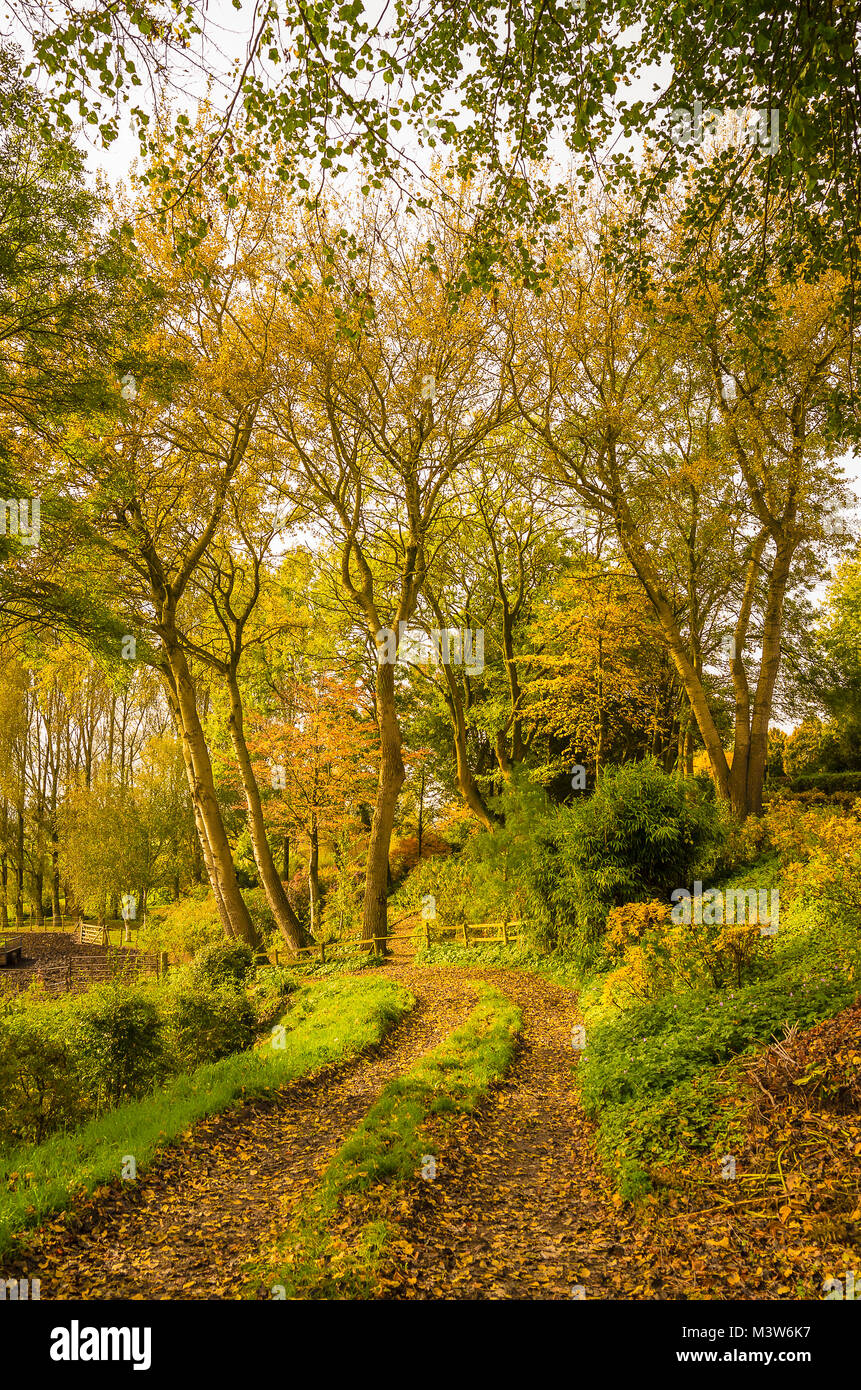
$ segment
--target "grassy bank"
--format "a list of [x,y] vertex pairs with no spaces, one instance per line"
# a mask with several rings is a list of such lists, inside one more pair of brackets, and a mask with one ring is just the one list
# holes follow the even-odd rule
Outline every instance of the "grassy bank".
[[435,1152],[424,1127],[430,1116],[471,1110],[493,1081],[503,1074],[511,1062],[521,1024],[521,1012],[499,991],[482,985],[478,1004],[465,1023],[403,1076],[388,1083],[377,1102],[331,1162],[315,1192],[298,1208],[277,1247],[249,1272],[248,1294],[253,1297],[260,1286],[272,1289],[274,1298],[349,1298],[370,1296],[374,1285],[374,1273],[384,1255],[390,1231],[384,1219],[364,1221],[348,1241],[335,1227],[340,1207],[379,1184],[415,1179]]
[[[719,1167],[720,1155],[732,1153],[739,1142],[748,1103],[744,1073],[749,1057],[784,1035],[794,1023],[803,1030],[847,1007],[857,995],[857,981],[833,952],[811,910],[798,901],[781,918],[772,953],[744,983],[702,988],[678,987],[620,1009],[606,1003],[603,993],[605,975],[595,974],[579,992],[587,1043],[577,1070],[585,1110],[597,1122],[599,1150],[617,1179],[622,1196],[632,1198],[650,1191],[655,1170],[667,1163],[710,1162]],[[721,885],[727,888],[779,886],[779,869],[775,855],[769,855]]]
[[414,998],[407,990],[386,980],[365,978],[329,981],[301,991],[281,1020],[283,1033],[274,1029],[261,1045],[184,1074],[143,1099],[122,1105],[75,1131],[57,1134],[39,1145],[26,1147],[0,1157],[0,1254],[12,1247],[14,1234],[73,1204],[76,1195],[121,1177],[124,1155],[133,1156],[139,1174],[158,1150],[184,1132],[195,1121],[229,1107],[233,1102],[274,1089],[379,1042],[387,1031],[414,1006]]

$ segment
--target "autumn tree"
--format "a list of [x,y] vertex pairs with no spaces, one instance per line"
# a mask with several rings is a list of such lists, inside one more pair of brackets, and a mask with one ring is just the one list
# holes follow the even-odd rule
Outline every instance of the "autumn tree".
[[[99,552],[111,555],[115,572],[100,591],[107,594],[121,635],[116,654],[146,661],[160,672],[181,740],[202,851],[225,932],[255,945],[256,935],[240,890],[214,782],[211,758],[201,718],[196,677],[185,624],[196,621],[194,579],[213,547],[224,546],[233,501],[259,478],[253,444],[260,404],[268,379],[266,326],[274,305],[271,286],[260,287],[248,270],[270,217],[267,205],[251,196],[240,214],[233,211],[233,201],[212,195],[213,224],[206,242],[184,261],[175,251],[182,227],[161,234],[148,217],[146,204],[140,210],[139,255],[165,288],[159,318],[144,346],[150,372],[116,387],[122,402],[118,421],[105,420],[101,436],[83,435],[52,468],[55,481],[64,479],[71,492],[87,499],[89,553],[82,545],[77,560],[92,565]],[[194,210],[186,204],[183,215],[193,218]]]
[[[233,500],[231,520],[232,538],[210,548],[202,561],[194,581],[195,588],[206,600],[208,625],[215,633],[207,633],[205,625],[184,636],[185,648],[200,658],[224,679],[229,700],[228,727],[241,780],[255,862],[277,927],[288,949],[296,954],[301,943],[301,928],[278,873],[267,832],[260,788],[246,736],[245,715],[239,672],[244,652],[251,645],[262,646],[272,642],[278,628],[250,626],[266,577],[266,555],[278,530],[296,518],[268,514],[260,496],[251,491],[241,501]],[[258,514],[255,522],[245,520],[246,513]]]
[[466,805],[481,824],[491,830],[501,817],[485,790],[496,789],[529,754],[535,731],[525,721],[524,637],[537,593],[547,573],[558,565],[565,549],[565,517],[550,496],[550,489],[538,483],[527,457],[533,445],[528,436],[510,429],[498,429],[460,472],[452,492],[452,519],[441,532],[415,619],[417,651],[406,669],[436,692],[449,720],[456,786]]
[[306,845],[312,934],[318,935],[321,919],[320,849],[324,841],[333,848],[341,877],[349,871],[344,857],[348,840],[362,830],[358,807],[373,791],[377,759],[376,738],[365,692],[350,680],[331,671],[308,669],[302,674],[281,673],[275,677],[265,711],[256,710],[250,740],[259,781],[269,788],[265,805],[266,817],[273,833],[301,837]]
[[[556,579],[536,613],[529,635],[531,639],[524,664],[531,675],[524,715],[529,724],[564,741],[574,762],[585,762],[597,777],[606,764],[649,754],[664,759],[668,767],[685,765],[683,702],[668,667],[653,614],[634,576],[613,553],[573,559],[568,568]],[[682,731],[682,757],[672,739],[673,724]]]
[[[510,377],[523,417],[546,446],[555,474],[588,508],[612,521],[623,553],[647,596],[705,745],[719,792],[740,815],[759,810],[787,592],[803,540],[822,539],[822,517],[835,488],[833,473],[841,435],[834,408],[849,347],[848,327],[840,311],[840,287],[829,280],[815,288],[774,282],[771,311],[752,334],[719,290],[705,246],[698,291],[680,291],[669,272],[674,245],[672,227],[653,253],[658,269],[638,301],[601,251],[601,214],[573,211],[554,281],[539,297],[516,295],[509,311]],[[708,645],[714,654],[726,640],[735,701],[734,746],[731,769],[703,675]],[[694,569],[686,596],[665,563],[669,529],[684,536]],[[700,543],[706,534],[719,538],[717,556]],[[715,567],[719,582],[700,583]]]
[[450,292],[462,268],[462,239],[452,227],[437,226],[436,265],[428,266],[419,237],[382,204],[365,210],[358,231],[364,249],[358,259],[340,258],[338,234],[326,224],[305,223],[299,240],[305,259],[302,284],[297,283],[279,366],[281,387],[275,419],[279,435],[293,450],[297,478],[293,494],[312,500],[320,529],[340,550],[341,581],[378,655],[375,701],[380,743],[379,780],[368,850],[363,933],[368,942],[385,938],[389,843],[404,772],[395,665],[403,628],[411,620],[427,576],[433,542],[455,475],[503,418],[500,379],[482,370],[487,318],[480,298],[455,306]]

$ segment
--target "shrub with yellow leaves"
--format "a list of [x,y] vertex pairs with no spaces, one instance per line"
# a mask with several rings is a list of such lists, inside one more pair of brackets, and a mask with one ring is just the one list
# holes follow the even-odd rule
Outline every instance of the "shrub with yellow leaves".
[[754,964],[761,960],[773,946],[772,938],[762,936],[758,922],[724,926],[711,944],[711,948],[718,974],[724,978],[729,973],[740,987],[743,982],[744,976],[749,973]]
[[790,901],[809,913],[821,941],[826,944],[833,961],[850,976],[861,977],[861,832],[861,801],[856,801],[851,815],[821,815],[816,824],[803,827],[804,843],[797,849],[798,857],[788,864],[783,877],[784,890]]
[[606,943],[610,953],[622,957],[629,946],[641,941],[643,937],[665,926],[670,916],[670,906],[657,900],[648,902],[634,902],[614,907],[608,912],[606,928]]
[[802,804],[798,798],[776,798],[771,804],[764,818],[770,840],[785,865],[798,862],[806,862],[820,850],[830,838],[848,833],[857,837],[861,826],[861,799],[856,799],[851,807],[840,813],[830,804]]
[[602,1002],[621,1008],[652,999],[666,991],[681,985],[691,988],[713,987],[717,990],[731,981],[740,984],[773,948],[772,939],[762,936],[758,922],[727,926],[692,922],[673,923],[669,905],[654,901],[646,903],[633,903],[612,909],[608,916],[606,942],[608,953],[619,961],[619,965],[605,978]]

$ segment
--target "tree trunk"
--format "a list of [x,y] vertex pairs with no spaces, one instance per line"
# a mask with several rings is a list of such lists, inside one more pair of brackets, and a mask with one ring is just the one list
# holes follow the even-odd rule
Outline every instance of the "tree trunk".
[[761,659],[752,715],[745,782],[746,814],[760,814],[768,753],[767,740],[774,693],[781,657],[781,640],[785,596],[795,545],[794,541],[779,541],[769,581],[769,588],[763,624]]
[[195,844],[202,857],[203,862],[213,893],[217,909],[226,937],[232,938],[236,935],[220,889],[219,878],[213,859],[206,829],[196,798],[195,789],[195,774],[188,747],[182,731],[181,717],[176,701],[174,689],[169,679],[165,676],[165,687],[177,730],[189,787],[192,810],[196,831]]
[[52,917],[54,926],[58,928],[61,924],[60,883],[59,858],[59,836],[55,829],[52,833],[52,872],[51,877],[52,899]]
[[0,895],[0,924],[3,930],[8,931],[9,927],[8,904],[8,858],[5,852],[0,857],[0,882],[2,882],[2,892]]
[[195,833],[190,837],[192,841],[192,876],[194,883],[198,885],[203,882],[205,867],[203,856],[201,840],[199,834]]
[[[523,735],[522,708],[522,693],[515,654],[514,634],[515,624],[520,615],[525,589],[522,564],[523,552],[518,553],[519,594],[512,608],[504,580],[503,563],[497,536],[491,519],[483,513],[494,566],[494,577],[501,618],[501,649],[509,687],[510,713],[503,730],[497,731],[495,743],[500,771],[506,780],[510,779],[513,767],[524,760],[527,748]],[[508,730],[512,731],[510,752],[507,741]]]
[[216,899],[223,907],[234,936],[256,949],[260,943],[239,888],[231,851],[217,799],[210,757],[197,710],[196,690],[184,655],[177,641],[167,637],[165,645],[184,747],[187,751],[187,766],[191,773],[190,784],[194,804],[204,831],[205,839],[202,843],[205,856],[208,843],[211,880]]
[[743,819],[748,813],[747,790],[747,773],[749,760],[751,711],[749,686],[743,656],[760,568],[762,554],[767,540],[767,533],[763,530],[757,538],[749,558],[740,608],[733,635],[733,646],[730,658],[730,665],[734,691],[734,737],[732,765],[730,771],[731,804],[737,816]]
[[197,842],[200,849],[223,929],[227,938],[235,938],[236,934],[221,890],[219,874],[213,859],[205,824],[198,807],[194,801],[194,769],[189,765],[188,770],[189,783],[192,789],[193,812],[197,831]]
[[669,654],[689,701],[709,757],[718,793],[723,801],[731,802],[730,771],[720,735],[711,712],[703,684],[687,651],[671,605],[662,588],[632,516],[624,502],[619,500],[618,531],[623,550],[634,568],[659,622]]
[[33,903],[35,911],[36,923],[40,929],[44,929],[44,915],[43,904],[44,882],[44,871],[40,868],[34,875],[34,892]]
[[316,940],[320,924],[319,852],[319,837],[316,810],[313,810],[309,838],[309,871],[310,930]]
[[384,942],[387,935],[387,904],[388,856],[398,797],[405,778],[395,700],[394,667],[393,663],[381,663],[377,668],[376,703],[380,737],[380,762],[377,795],[369,838],[363,918],[363,940],[368,944]]
[[604,760],[605,740],[604,685],[603,678],[604,672],[603,649],[603,633],[599,633],[598,640],[597,683],[597,708],[595,758],[595,781],[597,786]]
[[417,863],[421,864],[422,852],[423,830],[423,809],[425,785],[425,768],[423,764],[422,769],[420,791],[417,830],[417,842],[418,846],[417,859]]
[[77,911],[77,907],[73,888],[69,882],[65,882],[63,886],[64,910],[64,914],[69,917],[75,916]]
[[24,837],[25,825],[23,813],[19,810],[17,814],[16,841],[16,860],[15,864],[16,882],[16,896],[15,905],[16,927],[20,932],[24,927]]
[[301,926],[290,904],[279,876],[267,835],[259,789],[244,734],[244,723],[241,696],[235,672],[228,671],[228,683],[231,710],[228,722],[240,772],[247,808],[249,829],[255,861],[269,905],[284,943],[293,956],[297,958],[301,940]]
[[[488,808],[473,775],[468,756],[466,723],[462,697],[450,663],[443,663],[443,670],[447,688],[447,705],[451,719],[456,766],[456,779],[458,788],[467,807],[485,828],[492,831],[501,819]],[[497,756],[503,776],[511,775],[505,748],[504,733],[497,734]]]
[[655,704],[652,722],[652,733],[649,752],[652,758],[657,759],[660,748],[660,689],[657,690],[655,698]]

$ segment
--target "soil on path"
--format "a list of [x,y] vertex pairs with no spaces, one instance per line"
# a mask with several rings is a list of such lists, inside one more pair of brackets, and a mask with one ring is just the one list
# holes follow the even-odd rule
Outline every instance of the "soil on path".
[[469,1015],[477,999],[467,973],[425,972],[416,1006],[374,1051],[321,1070],[313,1079],[297,1081],[273,1094],[203,1120],[161,1154],[133,1183],[113,1184],[78,1206],[76,1212],[30,1233],[18,1259],[6,1263],[1,1277],[39,1277],[42,1299],[225,1299],[239,1296],[243,1266],[283,1223],[288,1212],[321,1175],[333,1155],[376,1100],[384,1084],[441,1041]]
[[[375,1188],[342,1215],[348,1229],[380,1214],[393,1223],[395,1241],[377,1293],[383,1299],[726,1299],[812,1296],[807,1285],[829,1271],[855,1267],[855,1252],[839,1248],[860,1212],[857,1173],[845,1175],[831,1205],[801,1167],[766,1199],[708,1176],[708,1163],[673,1191],[634,1207],[622,1203],[596,1153],[593,1128],[578,1102],[572,1029],[579,1021],[574,993],[534,974],[480,967],[419,967],[393,962],[384,972],[416,993],[417,1007],[374,1052],[328,1068],[273,1095],[203,1121],[161,1155],[134,1185],[113,1185],[85,1203],[71,1221],[55,1221],[31,1235],[25,1252],[2,1277],[39,1277],[42,1298],[225,1299],[241,1297],[243,1267],[283,1229],[291,1210],[319,1179],[332,1156],[377,1099],[383,1086],[447,1036],[474,1008],[476,979],[492,983],[522,1008],[523,1030],[513,1065],[473,1114],[437,1120],[438,1162],[435,1178]],[[740,1171],[768,1171],[776,1126],[788,1143],[794,1111],[768,1113],[760,1142],[740,1157]],[[830,1216],[832,1205],[843,1223],[833,1239],[807,1232],[807,1215]],[[843,1144],[849,1119],[856,1156],[861,1144],[854,1113],[834,1117]],[[800,1118],[821,1127],[828,1115],[805,1111]],[[777,1091],[769,1073],[766,1094]]]
[[[452,983],[459,973],[492,983],[522,1008],[522,1040],[512,1067],[478,1111],[439,1128],[440,1150],[435,1178],[416,1184],[400,1247],[402,1269],[385,1283],[383,1296],[398,1299],[556,1299],[618,1297],[621,1284],[631,1293],[643,1283],[636,1257],[631,1259],[613,1188],[595,1153],[592,1127],[582,1111],[574,1078],[578,1055],[571,1032],[580,1021],[574,993],[541,977],[516,971],[465,968],[444,972]],[[415,990],[413,981],[436,972],[392,967],[387,973]]]
[[[572,1026],[578,1022],[575,994],[538,977],[510,971],[470,969],[469,975],[489,980],[522,1007],[524,1023],[521,1045],[510,1071],[476,1112],[440,1127],[436,1178],[412,1183],[395,1210],[397,1256],[378,1293],[386,1299],[690,1299],[761,1300],[822,1297],[823,1281],[857,1268],[861,1227],[861,1105],[861,1008],[850,1009],[799,1037],[790,1050],[766,1049],[753,1064],[761,1074],[762,1110],[751,1115],[737,1157],[739,1182],[726,1180],[719,1155],[701,1155],[657,1178],[663,1189],[634,1204],[623,1203],[596,1152],[594,1127],[583,1112],[573,1075],[578,1054],[572,1045]],[[394,968],[391,976],[409,983],[410,973]],[[811,1078],[824,1094],[811,1095]]]

